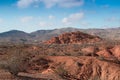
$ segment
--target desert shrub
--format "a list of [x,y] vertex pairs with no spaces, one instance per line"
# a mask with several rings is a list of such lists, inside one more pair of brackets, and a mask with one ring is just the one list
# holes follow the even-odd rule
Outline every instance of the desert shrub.
[[120,64],[120,60],[116,57],[112,56],[114,57],[109,58],[101,56],[100,56],[96,58],[102,61],[110,62],[118,64]]
[[71,56],[71,53],[64,53],[66,57],[67,56]]
[[68,73],[69,72],[65,70],[63,66],[60,66],[57,68],[58,69],[54,71],[62,78],[65,79],[67,79]]
[[105,61],[105,59],[101,54],[99,57],[96,58],[103,61]]
[[47,55],[52,56],[57,56],[57,54],[53,52],[52,54],[52,52]]
[[10,51],[14,53],[10,53],[12,54],[7,56],[6,61],[5,59],[3,64],[3,61],[0,61],[0,67],[3,69],[5,69],[9,71],[9,72],[15,76],[17,76],[18,72],[21,72],[26,70],[29,64],[29,60],[30,54],[26,52],[26,53],[20,50],[16,50],[14,51]]
[[91,80],[101,80],[99,76],[96,76],[92,79],[88,79]]
[[77,76],[72,75],[61,65],[55,70],[53,71],[57,73],[55,74],[57,74],[64,80],[79,80],[79,79],[75,77]]
[[99,76],[95,76],[93,80],[101,80]]
[[[34,58],[31,60],[31,64],[29,65],[29,69],[33,70],[37,72],[41,72],[49,68],[49,63],[53,62],[51,60],[47,60],[44,55],[40,56],[36,56],[38,57]],[[36,67],[36,65],[37,65],[37,66]],[[33,68],[33,66],[34,66],[34,67]]]

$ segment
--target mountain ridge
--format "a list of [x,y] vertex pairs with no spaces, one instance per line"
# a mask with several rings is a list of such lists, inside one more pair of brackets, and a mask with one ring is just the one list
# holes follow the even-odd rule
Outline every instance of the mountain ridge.
[[68,32],[74,32],[79,31],[93,35],[99,36],[100,37],[104,39],[115,40],[120,40],[120,27],[116,28],[99,29],[94,28],[92,29],[82,29],[69,27],[67,28],[54,29],[48,30],[39,30],[29,33],[23,31],[17,30],[11,30],[6,32],[0,33],[0,41],[3,42],[7,42],[5,41],[9,42],[13,41],[14,42],[20,42],[22,38],[23,39],[27,39],[25,40],[30,41],[35,42],[33,41],[40,42],[46,40],[48,40],[53,37],[55,37],[63,33]]

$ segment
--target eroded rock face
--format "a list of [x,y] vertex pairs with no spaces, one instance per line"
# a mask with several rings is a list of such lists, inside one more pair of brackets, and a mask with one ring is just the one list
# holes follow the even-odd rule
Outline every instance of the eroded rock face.
[[101,38],[97,36],[90,35],[85,33],[83,33],[79,31],[75,32],[73,32],[61,34],[61,35],[57,37],[53,37],[53,38],[45,42],[47,44],[78,44],[87,43],[91,43],[101,41]]
[[120,45],[117,45],[115,46],[111,49],[112,54],[120,60]]
[[105,50],[98,51],[96,54],[103,57],[111,58],[113,55],[111,55],[109,51],[107,49],[103,49]]
[[[57,78],[57,80],[61,80],[65,79],[66,80],[120,80],[120,65],[115,63],[104,60],[101,60],[97,58],[93,57],[78,57],[62,56],[48,56],[43,59],[46,61],[50,61],[52,62],[47,62],[47,65],[49,65],[49,67],[44,69],[44,70],[39,69],[41,73],[39,76],[37,77],[41,77],[40,75],[42,75],[43,78],[44,75],[48,75],[48,74],[50,75],[45,77],[48,79],[51,77],[51,79],[55,77]],[[39,65],[38,69],[39,68],[42,68],[39,66],[43,66],[44,65]],[[35,62],[33,63],[37,63],[39,62]],[[64,78],[62,79],[60,79],[58,78]],[[35,66],[34,66],[32,67],[37,67]],[[38,61],[37,59],[36,61]]]
[[91,46],[89,47],[88,47],[81,49],[82,53],[86,56],[94,56],[96,52],[97,51],[95,47]]
[[110,58],[114,58],[120,60],[120,45],[115,45],[115,46],[108,48],[107,47],[102,49],[95,53],[98,55],[104,57]]

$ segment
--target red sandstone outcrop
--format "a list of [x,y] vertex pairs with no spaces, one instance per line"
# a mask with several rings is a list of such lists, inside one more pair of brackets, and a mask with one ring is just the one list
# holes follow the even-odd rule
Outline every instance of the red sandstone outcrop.
[[86,56],[91,56],[95,55],[96,50],[97,51],[94,46],[90,46],[90,47],[83,48],[81,49],[82,53]]
[[110,58],[114,55],[111,55],[109,51],[105,49],[104,50],[98,51],[96,54],[102,57],[105,57]]
[[77,44],[87,43],[91,43],[101,41],[101,38],[97,36],[90,35],[79,31],[75,32],[73,32],[61,34],[61,35],[57,37],[53,37],[53,38],[45,42],[47,44],[76,44],[79,43]]
[[[100,60],[94,57],[78,57],[62,56],[52,56],[42,57],[42,58],[37,56],[36,61],[34,58],[34,62],[32,65],[31,63],[32,67],[31,70],[35,71],[37,68],[38,73],[32,74],[32,75],[28,73],[27,72],[26,76],[33,77],[43,78],[55,80],[65,80],[63,79],[68,80],[120,80],[120,65],[115,63],[110,62],[105,60]],[[40,62],[42,59],[42,65]],[[46,67],[44,66],[49,65]],[[31,66],[28,66],[30,67],[31,67]],[[42,68],[44,69],[41,69]]]
[[113,55],[120,60],[120,45],[117,45],[115,46],[111,49],[110,49]]
[[98,52],[95,53],[98,55],[104,57],[111,58],[115,58],[119,60],[120,60],[120,45],[116,45],[108,48],[107,46],[105,49],[105,46],[102,50],[101,48]]

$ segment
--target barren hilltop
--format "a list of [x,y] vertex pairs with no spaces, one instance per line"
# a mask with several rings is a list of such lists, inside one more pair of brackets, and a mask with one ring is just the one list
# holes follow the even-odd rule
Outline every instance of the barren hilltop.
[[101,38],[97,36],[89,35],[89,34],[78,31],[76,32],[72,32],[64,33],[58,36],[59,37],[54,37],[51,39],[45,42],[47,44],[78,44],[89,43],[98,42],[102,40]]

